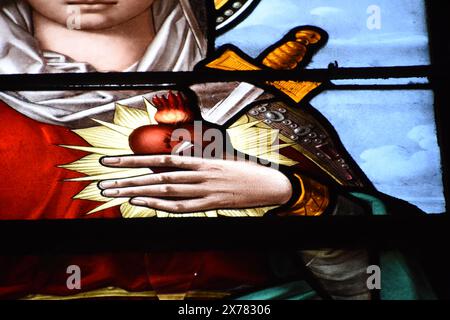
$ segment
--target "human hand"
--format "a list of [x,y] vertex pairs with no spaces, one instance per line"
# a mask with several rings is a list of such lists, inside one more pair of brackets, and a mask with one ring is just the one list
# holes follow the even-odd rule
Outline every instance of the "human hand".
[[180,170],[171,172],[155,173],[138,177],[116,180],[108,180],[98,183],[104,197],[132,197],[130,204],[176,213],[194,212],[221,209],[251,208],[285,204],[291,198],[293,191],[289,180],[282,172],[252,162],[164,155],[140,156],[104,157],[101,161],[103,165],[118,168],[139,168],[168,167]]

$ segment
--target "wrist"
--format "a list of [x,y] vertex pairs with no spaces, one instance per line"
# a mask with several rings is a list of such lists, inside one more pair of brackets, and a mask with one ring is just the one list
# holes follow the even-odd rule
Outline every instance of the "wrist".
[[279,171],[278,170],[279,178],[279,186],[277,192],[277,204],[281,205],[285,205],[290,202],[293,197],[295,188],[294,189],[293,184],[288,177],[288,176],[283,173]]
[[300,179],[296,176],[290,172],[286,170],[280,169],[280,173],[284,178],[289,186],[289,197],[284,198],[282,203],[280,204],[285,208],[290,208],[296,204],[301,197],[303,193],[303,187]]
[[314,180],[300,174],[287,171],[284,175],[289,179],[292,190],[291,198],[278,209],[277,213],[282,216],[319,216],[325,211],[329,203],[329,188]]

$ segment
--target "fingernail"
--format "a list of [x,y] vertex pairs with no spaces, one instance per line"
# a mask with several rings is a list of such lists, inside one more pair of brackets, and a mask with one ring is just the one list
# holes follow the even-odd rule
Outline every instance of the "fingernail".
[[106,197],[116,196],[119,195],[119,190],[111,189],[106,190],[102,191],[102,195]]
[[102,158],[102,160],[101,160],[103,164],[116,164],[120,163],[120,158],[116,157],[104,157],[106,158]]
[[99,187],[103,189],[112,188],[116,186],[117,186],[117,181],[103,181],[99,183]]
[[130,202],[131,204],[139,206],[146,206],[146,202],[143,200],[136,198],[137,199],[132,199]]

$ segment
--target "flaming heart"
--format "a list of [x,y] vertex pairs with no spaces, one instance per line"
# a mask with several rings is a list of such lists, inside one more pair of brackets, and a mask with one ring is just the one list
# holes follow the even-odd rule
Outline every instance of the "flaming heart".
[[155,119],[158,124],[142,126],[134,130],[129,137],[129,145],[132,151],[136,154],[145,154],[149,155],[156,154],[170,154],[175,146],[181,142],[172,138],[174,129],[185,129],[189,131],[191,136],[191,143],[194,144],[197,140],[203,145],[201,136],[197,138],[194,128],[195,114],[194,107],[186,97],[181,92],[176,94],[170,91],[166,97],[162,96],[154,96],[152,100],[153,105],[158,109],[155,115]]

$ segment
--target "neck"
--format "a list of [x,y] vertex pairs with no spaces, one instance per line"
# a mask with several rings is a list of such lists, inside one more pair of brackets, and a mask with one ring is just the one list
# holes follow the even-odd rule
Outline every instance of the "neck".
[[37,39],[42,50],[52,51],[63,54],[79,62],[85,62],[91,64],[97,71],[122,71],[129,67],[141,59],[154,37],[154,33],[152,17],[150,10],[120,25],[104,30],[71,30],[65,26],[59,24],[48,19],[35,11],[33,13],[33,19],[35,34],[35,38]]

